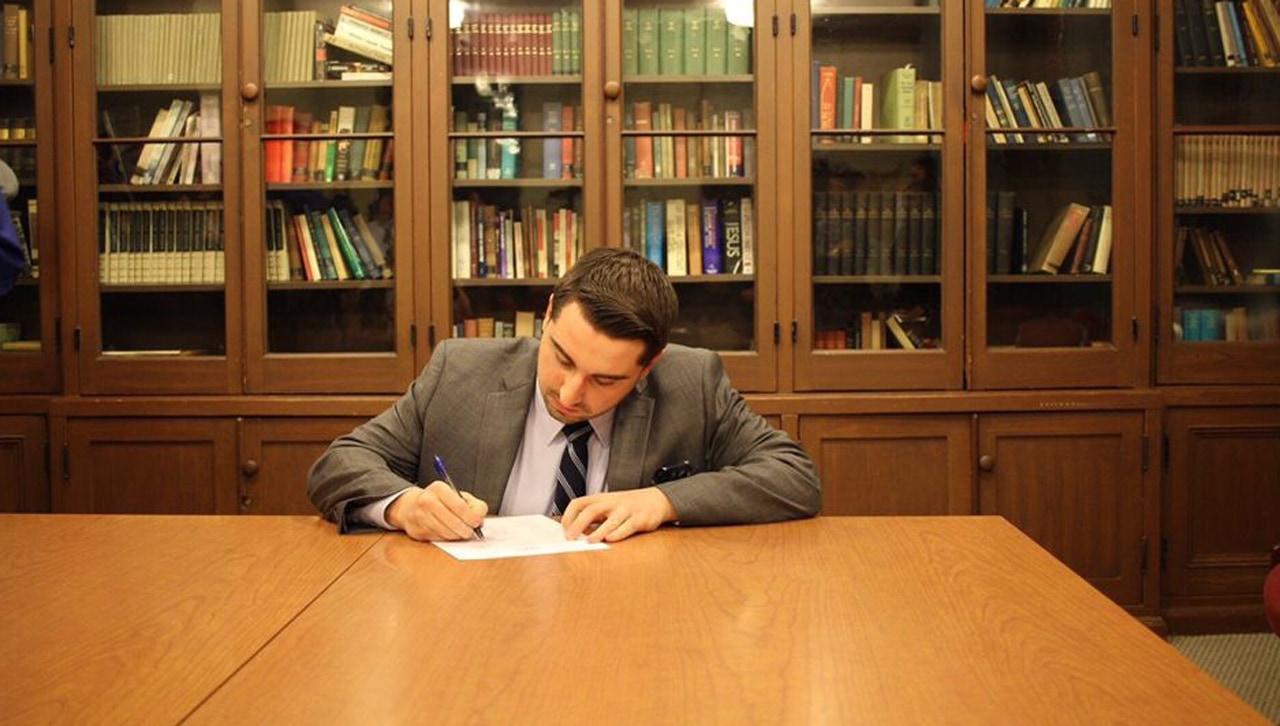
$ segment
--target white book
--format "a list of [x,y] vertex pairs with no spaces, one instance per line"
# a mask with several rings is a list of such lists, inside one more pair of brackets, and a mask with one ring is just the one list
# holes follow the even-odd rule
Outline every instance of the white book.
[[[876,128],[875,119],[875,97],[874,82],[864,81],[862,88],[860,128],[863,130],[871,130]],[[860,139],[861,143],[867,144],[872,143],[872,137],[864,135]]]
[[683,199],[668,199],[665,203],[665,234],[667,265],[667,275],[672,276],[684,276],[688,274],[687,236],[685,226],[685,204]]
[[740,204],[741,233],[742,251],[742,274],[749,275],[754,274],[754,218],[753,201],[751,197],[742,197]]
[[1099,230],[1098,242],[1091,268],[1095,274],[1108,274],[1111,256],[1112,242],[1112,205],[1104,205]]

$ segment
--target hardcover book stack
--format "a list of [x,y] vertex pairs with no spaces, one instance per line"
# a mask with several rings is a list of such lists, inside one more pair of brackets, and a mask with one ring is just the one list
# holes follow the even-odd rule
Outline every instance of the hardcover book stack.
[[[104,86],[139,84],[219,84],[222,79],[221,24],[222,16],[217,13],[158,13],[137,15],[122,14],[98,15],[95,19],[95,49],[98,84]],[[140,38],[148,39],[163,38],[166,42],[138,42]]]
[[541,208],[526,206],[519,209],[504,208],[473,198],[455,200],[452,205],[453,278],[457,280],[490,278],[503,279],[542,279],[559,277],[574,264],[583,251],[583,243],[580,213],[570,208]]
[[1174,167],[1174,202],[1181,206],[1280,207],[1280,135],[1190,135],[1175,136]]
[[165,285],[220,284],[225,281],[224,248],[224,213],[222,203],[180,200],[164,202],[112,202],[99,204],[99,280],[105,285]]
[[815,333],[814,348],[821,350],[856,349],[863,350],[917,350],[937,348],[937,329],[934,314],[917,307],[907,310],[859,311],[846,327],[820,329]]
[[723,199],[705,198],[696,201],[680,198],[643,200],[628,204],[623,208],[623,246],[638,251],[674,277],[693,275],[754,275],[754,204],[751,197]]
[[375,233],[362,214],[343,206],[334,206],[319,210],[295,207],[281,200],[267,202],[266,226],[267,262],[267,280],[272,281],[374,280],[393,278],[393,267],[390,261],[390,242]]
[[[1052,82],[1002,79],[993,74],[989,76],[985,101],[987,128],[1011,130],[992,132],[992,140],[998,144],[1097,142],[1104,140],[1105,134],[1091,130],[1110,127],[1113,122],[1108,92],[1101,73],[1091,70],[1079,76],[1062,78]],[[1080,129],[1088,131],[1065,132],[1061,129]]]
[[[814,60],[811,78],[812,125],[818,131],[852,130],[859,131],[892,129],[925,130],[941,129],[943,124],[942,82],[919,79],[916,69],[910,64],[887,71],[874,81],[859,75],[842,74],[838,66]],[[908,135],[862,136],[858,139],[861,143],[928,143],[931,137],[925,133]],[[821,145],[837,141],[848,142],[851,138],[825,134],[819,141]]]
[[[187,143],[165,139],[188,139],[219,136],[221,127],[219,95],[215,92],[203,92],[197,102],[175,97],[168,107],[159,109],[145,135],[153,140],[143,144],[133,165],[127,164],[119,145],[111,146],[112,159],[118,178],[134,185],[169,185],[216,184],[221,182],[221,143]],[[118,136],[110,110],[103,109],[103,126],[108,137]]]
[[[378,104],[356,106],[343,105],[315,112],[288,105],[268,105],[265,110],[267,135],[310,135],[310,137],[287,139],[271,139],[264,141],[264,179],[271,184],[285,183],[390,180],[393,174],[394,152],[393,139],[362,136],[366,134],[384,134],[389,131],[390,107]],[[315,138],[334,134],[337,138]],[[354,138],[341,138],[345,135],[358,135]]]
[[492,337],[501,338],[524,337],[538,338],[542,335],[543,318],[533,311],[518,311],[514,313],[514,320],[502,320],[487,316],[466,318],[453,325],[453,337]]
[[621,44],[622,72],[626,75],[712,75],[744,75],[752,73],[753,31],[751,27],[730,22],[723,7],[672,8],[673,7],[627,7],[623,8]]
[[454,76],[530,76],[573,75],[582,74],[581,10],[564,9],[548,13],[465,12],[459,26],[451,31]]
[[[624,139],[624,177],[634,179],[743,178],[754,176],[754,146],[747,137],[735,135],[677,136],[651,135],[628,135]],[[750,129],[754,123],[749,109],[717,110],[710,100],[704,100],[695,108],[648,101],[636,101],[628,107],[624,121],[624,128],[638,132],[675,131],[729,131]]]
[[930,192],[884,191],[845,191],[832,190],[815,192],[813,213],[814,275],[858,275],[881,276],[936,275],[941,259],[938,195]]
[[1174,15],[1176,46],[1180,67],[1275,67],[1280,64],[1280,11],[1275,0],[1172,0]]

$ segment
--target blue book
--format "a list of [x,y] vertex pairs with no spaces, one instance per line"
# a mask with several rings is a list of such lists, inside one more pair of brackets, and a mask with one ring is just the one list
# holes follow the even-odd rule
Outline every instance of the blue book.
[[1247,67],[1256,64],[1256,58],[1251,63],[1251,57],[1240,26],[1239,12],[1235,3],[1226,3],[1223,7],[1226,14],[1230,21],[1231,31],[1237,51],[1238,66]]
[[722,258],[724,246],[724,238],[723,227],[720,221],[720,208],[718,200],[708,199],[703,199],[701,203],[702,208],[703,244],[703,274],[719,274],[723,271]]
[[645,201],[645,257],[665,270],[665,204],[660,201]]
[[[560,179],[562,175],[562,141],[561,137],[548,137],[543,140],[543,179]],[[544,102],[543,107],[543,130],[548,131],[561,131],[561,120],[563,109],[562,102]]]
[[1208,341],[1220,341],[1224,339],[1223,322],[1223,311],[1215,308],[1206,308],[1198,311],[1201,317],[1201,321],[1200,325],[1202,336],[1201,340]]

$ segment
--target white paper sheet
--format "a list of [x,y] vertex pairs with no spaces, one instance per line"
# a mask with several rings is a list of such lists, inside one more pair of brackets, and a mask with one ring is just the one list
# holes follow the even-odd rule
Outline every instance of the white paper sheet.
[[541,555],[593,550],[607,549],[608,545],[604,543],[588,543],[585,538],[574,541],[566,540],[562,526],[559,522],[543,515],[525,515],[486,518],[483,525],[485,540],[434,542],[437,547],[459,560],[476,560]]

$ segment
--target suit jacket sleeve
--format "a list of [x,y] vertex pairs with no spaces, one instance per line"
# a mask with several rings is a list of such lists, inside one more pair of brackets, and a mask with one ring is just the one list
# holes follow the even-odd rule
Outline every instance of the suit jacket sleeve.
[[446,353],[440,349],[419,377],[413,381],[406,393],[388,409],[350,433],[336,439],[311,468],[308,479],[308,496],[326,518],[337,523],[341,533],[371,528],[347,516],[362,506],[417,484],[423,438],[423,415],[445,368]]
[[[691,374],[696,369],[696,384],[701,391],[690,391],[687,400],[703,400],[703,472],[680,480],[658,485],[674,506],[681,524],[696,525],[773,522],[817,515],[821,505],[820,485],[812,460],[786,433],[774,429],[760,416],[749,409],[741,395],[732,388],[717,354],[698,350],[698,367],[681,366]],[[675,412],[655,412],[656,440],[673,438],[661,429],[687,430],[689,409],[685,408],[684,421],[674,421]],[[671,400],[670,391],[655,391],[658,409]],[[664,382],[658,385],[677,388],[695,384],[695,379],[672,383]]]

